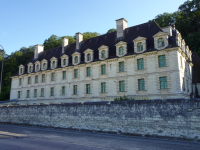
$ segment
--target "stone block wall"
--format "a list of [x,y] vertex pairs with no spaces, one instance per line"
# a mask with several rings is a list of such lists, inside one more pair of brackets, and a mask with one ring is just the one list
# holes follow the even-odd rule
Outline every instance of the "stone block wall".
[[200,99],[180,100],[182,99],[174,99],[170,100],[140,100],[121,102],[105,102],[95,102],[77,103],[73,103],[41,105],[0,106],[0,123],[12,123],[33,125],[51,127],[57,127],[69,129],[88,130],[92,131],[109,132],[128,134],[138,135],[145,136],[155,136],[168,137],[189,139],[196,140],[200,140]]

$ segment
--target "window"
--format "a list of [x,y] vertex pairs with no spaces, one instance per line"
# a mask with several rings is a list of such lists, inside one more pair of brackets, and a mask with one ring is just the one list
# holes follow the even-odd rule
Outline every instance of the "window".
[[119,92],[125,92],[125,81],[119,81]]
[[182,86],[183,91],[185,91],[185,81],[183,76],[182,81],[183,85],[182,83],[183,88]]
[[19,84],[20,86],[22,82],[22,78],[19,78]]
[[34,97],[37,97],[37,89],[34,89]]
[[159,66],[160,67],[166,67],[166,60],[165,55],[160,55],[162,56],[158,56]]
[[44,97],[44,88],[42,88],[41,91],[41,97]]
[[20,99],[20,91],[18,91],[18,99]]
[[87,54],[87,61],[90,61],[91,59],[91,54]]
[[119,46],[119,55],[123,55],[124,53],[124,49],[122,45],[120,48]]
[[159,49],[160,47],[164,47],[164,39],[163,38],[159,38],[158,41],[158,45]]
[[180,60],[181,68],[183,68],[182,61],[182,57],[180,55]]
[[167,89],[167,77],[160,77],[160,89]]
[[35,83],[38,83],[38,75],[36,75],[35,78]]
[[30,96],[30,92],[31,91],[27,90],[27,98],[31,97]]
[[21,67],[20,72],[21,75],[23,73],[23,69]]
[[63,71],[63,80],[67,79],[66,78],[66,71]]
[[137,45],[137,51],[143,51],[143,46],[142,42],[139,42]]
[[36,71],[39,71],[39,65],[36,65]]
[[51,73],[51,81],[55,81],[55,73]]
[[86,94],[90,94],[90,84],[86,84]]
[[106,82],[102,82],[101,85],[101,93],[106,93]]
[[45,74],[42,74],[42,82],[45,82]]
[[124,72],[124,62],[119,62],[119,72]]
[[52,68],[55,68],[55,61],[53,61]]
[[87,67],[87,77],[91,76],[91,68],[89,67]]
[[105,58],[106,57],[105,54],[106,56],[105,51],[104,49],[101,53],[101,58]]
[[76,56],[75,59],[75,63],[78,63],[78,56]]
[[73,88],[73,94],[76,95],[77,95],[77,85],[74,85]]
[[101,65],[101,74],[104,75],[106,74],[106,65]]
[[144,79],[138,79],[138,90],[141,91],[145,90],[145,84]]
[[65,95],[65,86],[62,86],[62,95]]
[[143,70],[144,68],[144,63],[143,59],[139,59],[137,60],[138,70]]
[[75,69],[74,72],[74,78],[78,78],[78,69]]
[[29,67],[29,72],[33,71],[32,70],[32,67],[30,65]]
[[65,67],[66,63],[66,59],[63,59],[63,64]]
[[31,77],[28,77],[28,84],[31,84]]
[[53,95],[54,97],[54,88],[52,87],[50,92],[52,97]]
[[43,63],[43,69],[46,69],[46,63]]

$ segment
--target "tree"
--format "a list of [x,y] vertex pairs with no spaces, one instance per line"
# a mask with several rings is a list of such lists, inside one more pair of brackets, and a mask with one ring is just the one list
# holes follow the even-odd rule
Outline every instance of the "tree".
[[109,33],[117,31],[117,30],[113,28],[111,29],[110,29],[106,32]]

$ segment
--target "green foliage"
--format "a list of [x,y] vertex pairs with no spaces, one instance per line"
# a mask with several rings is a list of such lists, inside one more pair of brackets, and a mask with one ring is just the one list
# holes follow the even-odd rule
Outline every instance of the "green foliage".
[[133,100],[135,99],[131,97],[131,98],[128,97],[124,95],[125,96],[122,96],[114,98],[114,101],[124,101]]
[[117,31],[117,30],[113,28],[111,29],[110,29],[106,32],[109,33]]
[[99,36],[99,35],[101,35],[96,32],[86,32],[84,33],[83,34],[83,38],[84,40],[88,39]]
[[200,46],[199,41],[200,33],[200,0],[188,0],[179,6],[178,11],[177,11],[173,13],[165,13],[158,15],[155,17],[155,21],[157,22],[160,27],[168,26],[174,24],[175,24],[176,28],[181,34],[184,39],[185,39],[186,43],[192,51],[196,51],[199,56],[200,56]]

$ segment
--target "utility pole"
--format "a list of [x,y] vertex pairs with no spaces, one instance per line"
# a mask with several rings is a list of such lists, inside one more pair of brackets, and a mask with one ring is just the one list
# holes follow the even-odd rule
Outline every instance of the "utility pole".
[[1,93],[1,89],[2,79],[3,67],[4,54],[5,52],[3,47],[4,46],[0,45],[3,49],[3,50],[0,51],[1,52],[3,52],[2,63],[1,75],[0,86],[0,95]]

